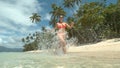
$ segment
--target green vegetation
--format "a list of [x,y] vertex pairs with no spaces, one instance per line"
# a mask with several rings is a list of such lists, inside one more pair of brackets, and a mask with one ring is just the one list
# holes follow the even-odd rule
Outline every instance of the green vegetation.
[[52,46],[51,42],[52,44],[54,40],[51,40],[54,38],[54,34],[53,34],[49,31],[45,29],[47,28],[43,27],[42,28],[42,32],[37,32],[32,34],[32,36],[30,33],[28,37],[27,35],[27,37],[22,39],[23,42],[25,43],[23,51],[39,50],[37,49],[41,50],[44,49],[48,49],[52,47]]
[[65,16],[66,14],[66,13],[61,6],[58,6],[55,4],[50,5],[52,6],[52,11],[49,13],[52,14],[50,24],[50,26],[51,24],[54,28],[56,23],[57,22],[60,15],[61,15]]
[[[63,9],[65,8],[69,8],[69,10],[73,10],[76,5],[80,8],[76,10],[76,13],[70,14],[73,16],[67,17],[67,23],[70,24],[72,22],[74,22],[75,25],[74,26],[72,29],[67,29],[69,37],[69,38],[74,37],[78,39],[78,43],[82,44],[87,43],[92,43],[101,41],[103,39],[116,38],[120,37],[120,0],[117,0],[119,1],[115,4],[112,4],[106,5],[106,0],[102,0],[98,2],[91,2],[83,4],[82,4],[81,0],[63,0],[63,2],[62,6],[58,6],[57,4],[52,4],[51,6],[52,10],[51,10],[50,14],[52,14],[50,24],[51,26],[52,24],[53,28],[58,20],[58,17],[61,15],[66,16],[67,14],[65,10]],[[30,17],[33,23],[35,19],[35,22],[39,21],[41,19],[37,19],[40,18],[37,14],[36,16],[32,15],[35,17]],[[38,46],[37,47],[34,43],[30,43],[35,47],[33,47],[35,50]],[[28,37],[26,37],[27,41],[25,42],[29,42]],[[28,49],[30,47],[24,47]],[[31,49],[32,49],[32,48],[30,45]],[[38,17],[36,17],[37,15]],[[27,46],[26,44],[25,46]]]
[[[106,5],[106,0],[102,0],[98,2],[91,2],[83,4],[82,5],[81,0],[64,0],[63,4],[65,8],[71,8],[68,10],[74,9],[74,8],[77,4],[79,7],[78,11],[77,9],[75,14],[74,12],[72,15],[72,16],[67,18],[67,23],[75,22],[75,24],[74,28],[73,28],[69,30],[70,29],[66,30],[69,32],[69,36],[70,38],[72,37],[76,37],[78,39],[78,43],[91,43],[101,41],[102,39],[115,38],[120,37],[120,11],[119,4],[120,6],[120,1],[118,0],[118,2],[119,3],[115,4]],[[52,14],[53,17],[55,14]],[[60,13],[56,14],[57,15],[60,15],[58,14]],[[52,11],[54,11],[53,9]],[[52,25],[54,25],[53,23]]]
[[40,21],[41,21],[41,16],[36,13],[33,13],[31,17],[30,18],[32,22],[32,23],[36,23]]

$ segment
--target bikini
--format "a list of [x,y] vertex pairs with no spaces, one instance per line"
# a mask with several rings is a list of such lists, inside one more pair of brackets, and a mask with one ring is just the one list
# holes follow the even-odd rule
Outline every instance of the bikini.
[[66,24],[61,23],[57,23],[57,27],[58,29],[65,28],[66,28]]
[[57,35],[65,35],[66,33],[66,31],[64,29],[68,26],[66,24],[62,23],[57,23],[57,28],[59,29],[57,33],[59,34]]

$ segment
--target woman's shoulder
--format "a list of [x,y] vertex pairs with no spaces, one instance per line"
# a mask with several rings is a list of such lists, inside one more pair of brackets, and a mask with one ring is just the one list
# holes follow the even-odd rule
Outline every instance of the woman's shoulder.
[[66,24],[66,22],[61,22],[63,23],[58,22],[55,24]]
[[59,24],[59,22],[56,22],[56,24]]
[[63,24],[68,25],[66,22],[63,22]]
[[68,24],[65,22],[63,22],[63,24]]

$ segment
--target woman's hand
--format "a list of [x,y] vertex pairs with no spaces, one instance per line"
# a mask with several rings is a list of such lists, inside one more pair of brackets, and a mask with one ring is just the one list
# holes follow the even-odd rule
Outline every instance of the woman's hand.
[[75,22],[72,22],[68,25],[66,22],[67,27],[71,29],[72,27],[73,29],[74,23]]
[[70,25],[71,29],[74,25],[74,22],[71,22]]

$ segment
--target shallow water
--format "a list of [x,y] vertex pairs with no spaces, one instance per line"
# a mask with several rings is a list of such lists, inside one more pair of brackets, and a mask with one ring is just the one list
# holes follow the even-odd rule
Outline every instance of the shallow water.
[[[59,56],[47,53],[38,53],[22,52],[1,52],[0,55],[0,68],[119,68],[120,66],[120,57],[111,56],[111,58],[109,54],[105,54],[109,56],[110,57],[104,56],[106,57],[101,56],[104,54],[96,55],[92,53],[83,53],[85,52],[81,53],[83,52],[79,53],[73,53],[73,54],[71,53],[64,55]],[[116,53],[112,55],[118,54]],[[89,54],[91,55],[88,55]]]

